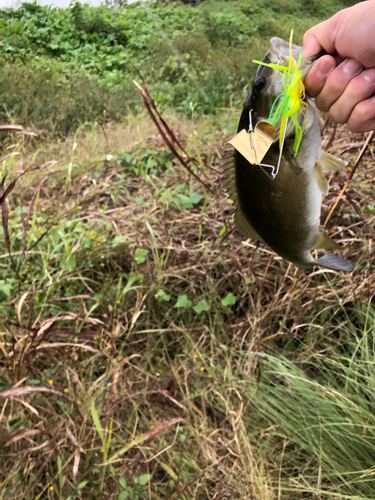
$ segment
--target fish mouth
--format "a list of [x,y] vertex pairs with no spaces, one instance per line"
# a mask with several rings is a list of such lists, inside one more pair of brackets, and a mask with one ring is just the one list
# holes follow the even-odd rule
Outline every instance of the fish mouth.
[[[278,37],[273,37],[270,41],[270,48],[267,55],[271,63],[280,64],[278,65],[288,66],[289,62],[288,59],[290,55],[297,61],[303,52],[303,47],[295,44],[291,44],[291,51],[290,48],[290,43]],[[307,74],[311,67],[314,62],[327,52],[323,51],[311,57],[302,59],[299,68],[301,72],[302,76],[302,81],[304,81]]]

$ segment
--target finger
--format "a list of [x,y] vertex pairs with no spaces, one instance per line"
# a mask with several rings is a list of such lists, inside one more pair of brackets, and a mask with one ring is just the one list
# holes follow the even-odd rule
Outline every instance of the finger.
[[346,123],[349,119],[354,109],[358,104],[367,99],[375,92],[375,68],[371,68],[364,71],[359,75],[350,81],[345,90],[336,102],[331,107],[329,110],[329,114],[332,120],[338,123]]
[[335,15],[333,17],[315,26],[306,32],[303,38],[303,57],[305,58],[310,57],[319,53],[323,48],[327,53],[333,54],[336,52],[335,47],[335,40],[334,36],[335,30],[333,29],[336,24]]
[[329,74],[322,89],[316,99],[316,104],[319,109],[323,111],[328,111],[344,92],[351,80],[352,80],[362,72],[364,68],[360,63],[353,59],[347,59],[342,63]]
[[336,66],[335,60],[331,55],[323,56],[315,62],[310,70],[307,75],[305,81],[306,92],[312,97],[314,97],[321,92],[328,76],[331,72]]
[[350,131],[357,133],[361,133],[373,130],[375,129],[375,96],[368,99],[357,104],[353,110],[348,121],[347,126]]

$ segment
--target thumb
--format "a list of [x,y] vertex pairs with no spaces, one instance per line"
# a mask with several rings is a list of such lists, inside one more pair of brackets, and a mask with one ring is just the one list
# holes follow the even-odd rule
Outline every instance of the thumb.
[[317,54],[323,49],[329,54],[333,54],[336,52],[335,47],[334,31],[333,29],[334,17],[327,20],[315,26],[306,32],[303,39],[303,57],[306,58],[313,56]]

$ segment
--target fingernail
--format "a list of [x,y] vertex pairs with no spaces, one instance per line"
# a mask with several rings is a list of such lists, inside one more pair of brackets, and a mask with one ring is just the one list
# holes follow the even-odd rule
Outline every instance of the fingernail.
[[375,82],[375,75],[374,68],[370,68],[363,71],[362,75],[366,83],[373,85]]
[[352,77],[361,71],[362,67],[360,63],[353,59],[347,59],[343,64],[343,69],[342,67],[343,73],[344,73],[351,76]]
[[319,66],[316,70],[315,76],[317,80],[318,79],[322,80],[326,78],[333,69],[334,65],[331,60],[322,59],[320,63],[319,62]]

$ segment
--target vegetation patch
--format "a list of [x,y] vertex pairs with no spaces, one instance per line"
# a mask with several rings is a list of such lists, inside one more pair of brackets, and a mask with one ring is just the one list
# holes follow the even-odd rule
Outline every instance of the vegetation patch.
[[[299,271],[256,242],[243,240],[232,229],[232,206],[224,194],[217,153],[226,141],[225,129],[237,116],[229,111],[218,120],[206,119],[197,124],[172,117],[167,118],[189,157],[199,158],[193,171],[207,179],[205,188],[174,159],[144,115],[129,118],[128,125],[87,126],[63,142],[45,142],[12,136],[3,141],[5,151],[16,153],[1,162],[9,183],[27,169],[7,198],[11,256],[3,242],[0,317],[3,328],[0,345],[4,355],[0,370],[2,437],[1,498],[134,498],[259,498],[330,498],[333,492],[343,498],[367,498],[372,490],[373,414],[371,391],[374,314],[372,300],[371,206],[373,169],[370,149],[352,187],[331,218],[331,232],[341,236],[345,253],[357,266],[352,276],[320,269],[309,273]],[[329,151],[355,157],[362,144],[342,130]],[[324,204],[325,215],[340,191],[346,172],[336,172],[331,182],[331,194]],[[325,131],[327,143],[334,131],[328,124]],[[128,136],[128,148],[121,149],[122,136]]]
[[64,135],[86,121],[119,120],[130,112],[139,111],[140,100],[131,80],[139,79],[138,70],[146,77],[155,101],[164,108],[171,108],[192,118],[208,115],[217,115],[230,98],[230,105],[240,107],[249,90],[256,66],[251,62],[253,58],[262,58],[269,45],[269,39],[273,36],[289,37],[290,30],[294,28],[296,41],[301,43],[303,34],[309,27],[343,7],[345,2],[334,0],[322,4],[318,1],[300,2],[242,0],[235,2],[207,0],[196,8],[174,2],[163,4],[151,2],[133,3],[117,10],[74,3],[71,8],[63,9],[39,6],[35,3],[23,3],[17,10],[0,8],[0,97],[3,103],[0,109],[0,120],[7,123],[11,117],[24,125],[34,124],[38,128]]

